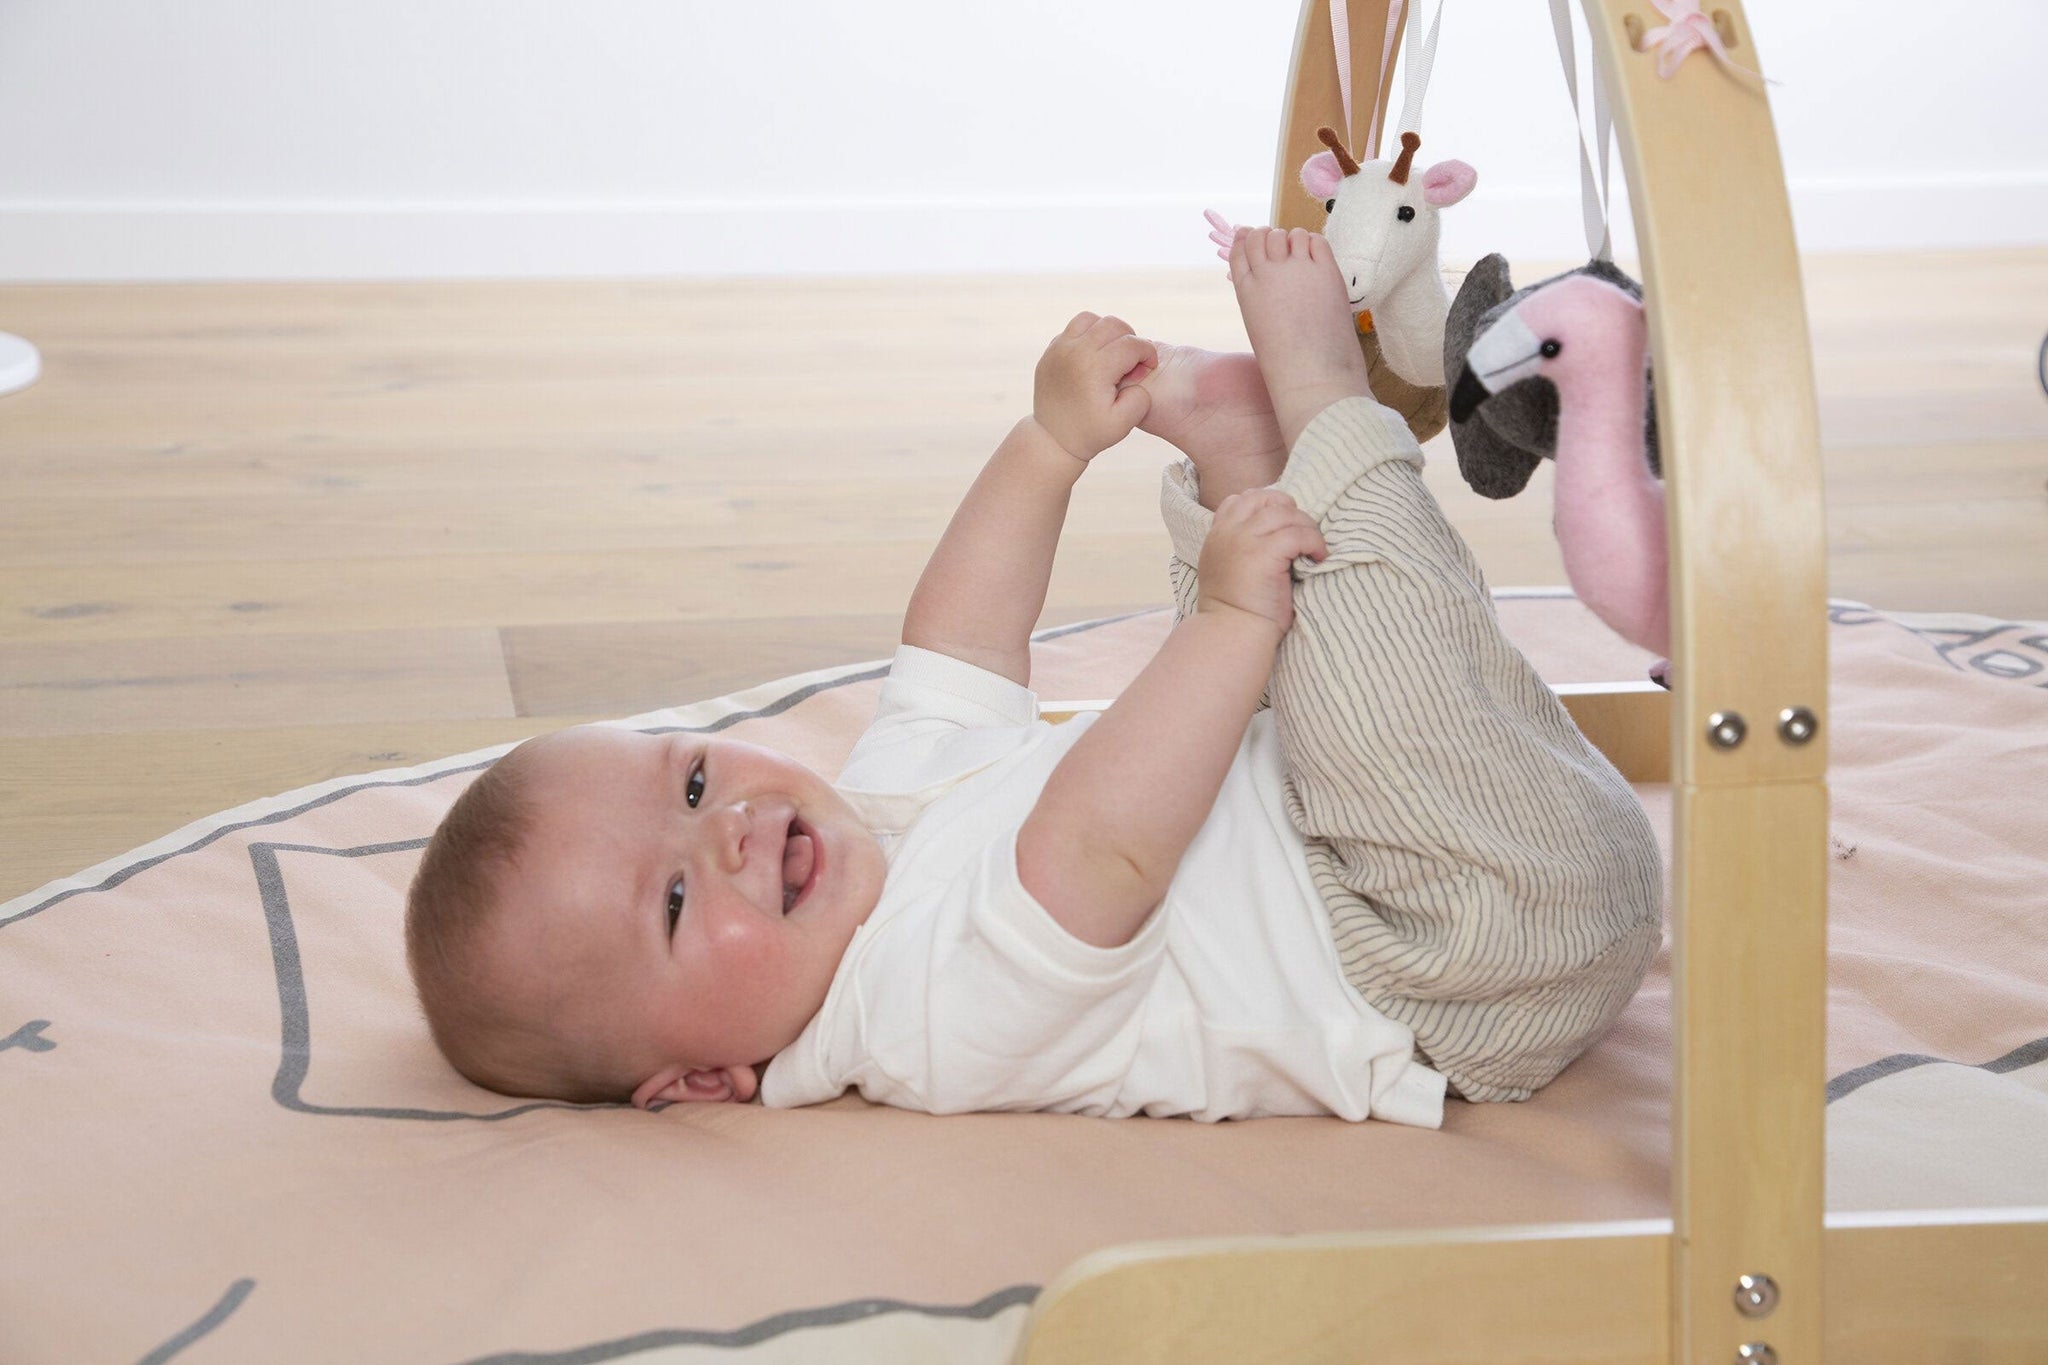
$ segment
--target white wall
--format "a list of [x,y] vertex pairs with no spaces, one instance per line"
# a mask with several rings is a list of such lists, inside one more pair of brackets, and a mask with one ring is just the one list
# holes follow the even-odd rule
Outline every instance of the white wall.
[[[1034,269],[1201,263],[1208,256],[1199,211],[1212,205],[1239,221],[1262,219],[1297,6],[1293,0],[1040,0],[1010,7],[932,0],[735,2],[731,0],[0,0],[0,280]],[[1907,0],[1752,0],[1803,246],[1812,250],[2048,242],[2048,10],[2041,0],[1982,0],[1928,10]],[[1451,0],[1424,126],[1426,159],[1457,154],[1480,168],[1480,192],[1447,218],[1445,257],[1582,253],[1571,125],[1543,0]]]

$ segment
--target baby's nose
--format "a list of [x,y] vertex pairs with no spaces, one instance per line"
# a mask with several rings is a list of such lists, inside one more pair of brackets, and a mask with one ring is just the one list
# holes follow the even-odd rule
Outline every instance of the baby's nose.
[[716,847],[721,868],[728,872],[738,872],[745,864],[747,855],[746,842],[753,832],[755,824],[753,807],[747,802],[739,802],[722,808],[716,815]]

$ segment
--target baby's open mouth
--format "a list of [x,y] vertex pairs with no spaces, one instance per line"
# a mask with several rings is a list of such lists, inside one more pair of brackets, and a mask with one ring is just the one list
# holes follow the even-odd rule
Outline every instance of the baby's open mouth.
[[814,886],[818,863],[817,852],[813,836],[800,820],[792,820],[787,832],[782,865],[782,909],[786,916]]

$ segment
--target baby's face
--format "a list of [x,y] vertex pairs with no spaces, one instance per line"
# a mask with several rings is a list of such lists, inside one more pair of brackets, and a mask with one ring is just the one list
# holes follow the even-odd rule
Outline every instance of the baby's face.
[[793,1041],[823,1001],[839,960],[878,900],[886,871],[882,850],[838,792],[811,770],[775,751],[693,734],[651,735],[614,728],[578,727],[538,741],[523,779],[533,825],[505,879],[492,959],[508,989],[533,1002],[541,1021],[624,1069],[745,1067],[763,1061]]

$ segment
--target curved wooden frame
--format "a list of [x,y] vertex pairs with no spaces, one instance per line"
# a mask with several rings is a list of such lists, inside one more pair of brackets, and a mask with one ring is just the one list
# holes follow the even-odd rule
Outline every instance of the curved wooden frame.
[[[1086,1256],[1040,1294],[1016,1355],[1027,1362],[1314,1360],[1429,1362],[1734,1362],[1744,1344],[1768,1343],[1779,1362],[2040,1361],[2048,1349],[2037,1279],[2048,1258],[2048,1212],[1825,1220],[1826,740],[1825,532],[1819,441],[1803,295],[1783,173],[1766,96],[1699,53],[1664,80],[1630,38],[1662,18],[1642,0],[1583,0],[1596,60],[1609,91],[1642,254],[1669,499],[1674,690],[1668,706],[1631,688],[1575,699],[1573,712],[1610,754],[1664,749],[1643,725],[1665,724],[1673,797],[1674,1074],[1672,1219],[1667,1222],[1146,1244]],[[1276,167],[1274,223],[1315,227],[1291,181],[1321,125],[1342,126],[1326,0],[1305,0]],[[1354,89],[1388,100],[1377,84],[1388,5],[1351,5]],[[1781,1300],[1760,1320],[1738,1312],[1734,1284],[1742,1274],[1770,1274]],[[1746,15],[1730,0],[1713,13],[1737,61],[1760,70]],[[1780,735],[1780,714],[1798,706],[1820,718],[1818,736],[1802,745]],[[1732,749],[1709,741],[1709,716],[1742,716],[1748,734]]]
[[[1351,126],[1346,126],[1334,49],[1329,0],[1305,0],[1294,41],[1289,85],[1276,157],[1270,222],[1275,226],[1321,230],[1324,218],[1298,182],[1299,170],[1309,158],[1325,149],[1316,132],[1323,125],[1339,130],[1358,161],[1376,159],[1379,145],[1368,137],[1376,115],[1383,126],[1392,90],[1379,84],[1391,6],[1383,2],[1347,7],[1351,44],[1349,59],[1354,96]],[[1402,29],[1396,20],[1393,37],[1398,44]]]

